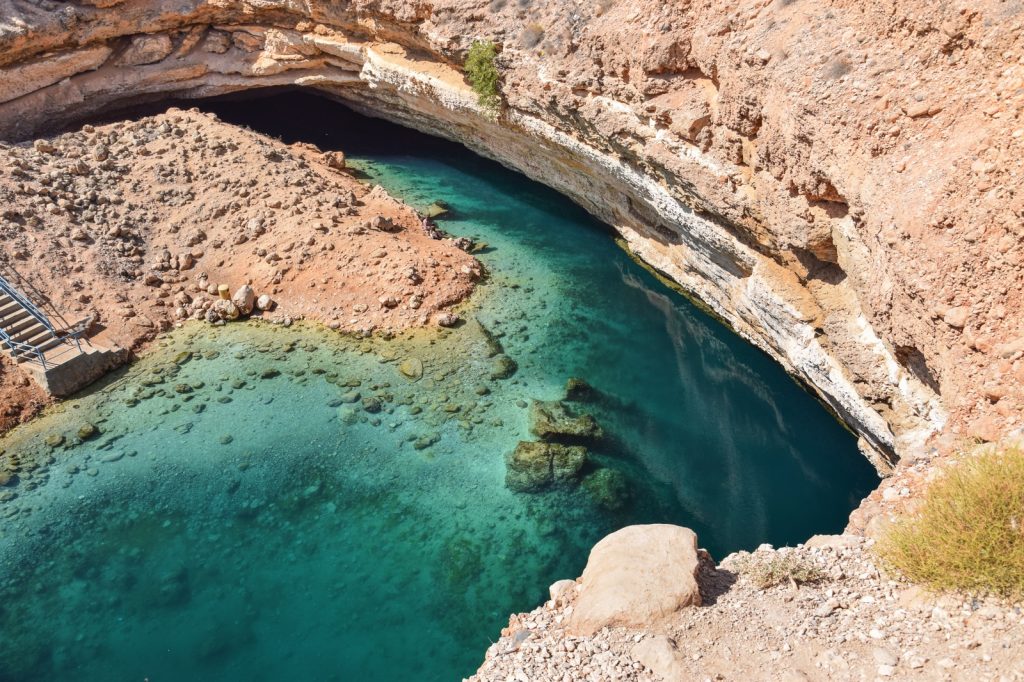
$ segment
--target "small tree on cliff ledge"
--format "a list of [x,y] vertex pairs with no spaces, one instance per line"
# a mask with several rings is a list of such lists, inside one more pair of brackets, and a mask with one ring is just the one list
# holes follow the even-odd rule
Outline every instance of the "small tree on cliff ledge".
[[498,90],[500,77],[495,62],[498,47],[491,41],[474,41],[470,47],[465,65],[465,71],[472,87],[478,96],[478,103],[492,115],[496,115],[500,105],[500,96]]

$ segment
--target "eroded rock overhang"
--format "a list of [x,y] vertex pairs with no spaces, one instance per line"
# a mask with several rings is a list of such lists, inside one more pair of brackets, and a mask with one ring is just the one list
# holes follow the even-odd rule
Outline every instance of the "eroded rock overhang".
[[[399,20],[350,6],[314,9],[303,3],[181,1],[170,9],[162,3],[98,1],[91,7],[39,14],[24,8],[20,26],[6,27],[0,41],[0,138],[20,141],[114,108],[164,97],[200,98],[253,89],[285,86],[315,89],[360,111],[459,142],[560,191],[615,228],[636,255],[673,280],[812,389],[861,437],[862,449],[883,472],[899,456],[920,446],[945,424],[946,414],[936,393],[901,364],[862,311],[851,278],[837,277],[813,291],[805,279],[783,264],[740,227],[712,211],[717,197],[702,196],[697,188],[710,180],[729,189],[740,203],[750,187],[740,182],[741,169],[704,153],[699,145],[634,113],[634,109],[606,95],[590,94],[573,119],[515,96],[499,117],[482,110],[456,65],[415,28],[420,19]],[[852,218],[842,209],[829,218],[832,243],[809,245],[829,266],[864,261]],[[641,146],[597,142],[607,117],[649,141]],[[664,162],[647,153],[652,147],[672,158],[674,173],[665,172]]]

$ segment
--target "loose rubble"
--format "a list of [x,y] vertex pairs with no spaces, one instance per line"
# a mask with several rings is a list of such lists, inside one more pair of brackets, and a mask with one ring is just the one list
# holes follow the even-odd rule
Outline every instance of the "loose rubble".
[[[655,628],[605,627],[591,636],[574,636],[568,628],[579,602],[580,586],[574,581],[556,583],[551,589],[551,600],[530,613],[513,615],[500,640],[488,649],[485,661],[471,682],[527,681],[532,682],[727,680],[990,680],[1004,682],[1024,680],[1024,611],[1020,605],[1007,605],[991,600],[932,595],[883,572],[871,550],[872,542],[856,535],[816,536],[797,548],[774,549],[766,545],[754,552],[729,555],[717,567],[704,551],[698,576],[702,605],[683,608]],[[816,568],[818,581],[802,583],[787,580],[760,590],[749,578],[759,565],[781,557]]]
[[[480,264],[450,239],[434,239],[423,231],[420,216],[378,187],[365,186],[346,172],[341,152],[323,152],[310,145],[287,145],[195,111],[171,110],[161,115],[83,129],[29,144],[0,144],[0,265],[13,281],[37,300],[48,299],[67,324],[84,323],[97,344],[138,349],[158,333],[191,319],[220,324],[258,314],[283,325],[302,318],[318,320],[342,332],[366,335],[431,324],[433,318],[450,327],[459,318],[447,309],[466,298],[482,275]],[[3,390],[15,393],[26,379],[14,368],[0,370]],[[45,402],[45,395],[12,402],[11,415],[32,414],[31,401]],[[154,49],[148,42],[132,50]]]

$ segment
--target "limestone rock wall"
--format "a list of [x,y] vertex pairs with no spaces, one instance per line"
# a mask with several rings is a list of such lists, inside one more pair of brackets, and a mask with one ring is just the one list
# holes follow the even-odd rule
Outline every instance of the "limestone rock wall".
[[[862,438],[863,448],[881,469],[900,455],[919,452],[936,433],[992,439],[1018,427],[1024,377],[1024,322],[1021,318],[1024,201],[1018,190],[1024,155],[1022,22],[1024,5],[996,0],[937,6],[925,0],[753,0],[653,1],[360,0],[336,2],[285,0],[90,0],[60,5],[42,0],[0,0],[0,137],[20,140],[113,107],[166,95],[200,97],[269,86],[313,87],[360,110],[456,140],[565,193],[617,229],[634,253],[674,280],[815,390]],[[499,42],[505,109],[494,119],[479,108],[458,67],[476,37]]]

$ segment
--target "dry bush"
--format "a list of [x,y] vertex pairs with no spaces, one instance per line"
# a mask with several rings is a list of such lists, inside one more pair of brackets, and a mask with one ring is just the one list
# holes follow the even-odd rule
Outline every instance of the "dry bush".
[[765,589],[784,583],[814,583],[825,577],[824,572],[810,559],[791,552],[774,552],[767,556],[756,553],[745,556],[737,564],[737,570],[759,589]]
[[1019,448],[983,449],[966,457],[927,488],[919,512],[897,522],[879,542],[878,551],[883,561],[914,582],[939,590],[958,590],[972,593],[993,594],[1012,599],[1024,598],[1024,452]]
[[544,28],[539,24],[533,23],[526,26],[521,33],[520,38],[521,45],[526,48],[533,48],[543,40],[545,32]]

